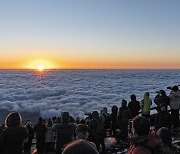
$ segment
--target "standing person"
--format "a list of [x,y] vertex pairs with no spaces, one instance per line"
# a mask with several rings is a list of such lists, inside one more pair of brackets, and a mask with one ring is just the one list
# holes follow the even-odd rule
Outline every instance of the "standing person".
[[105,133],[106,133],[105,130],[104,126],[101,120],[98,112],[97,111],[93,111],[92,116],[92,118],[89,124],[90,129],[91,127],[92,133],[92,140],[96,145],[98,151],[100,151],[100,144],[102,147],[102,153],[105,154],[105,141],[104,143]]
[[36,133],[36,144],[37,152],[38,154],[42,154],[44,152],[45,140],[45,134],[47,130],[45,123],[44,124],[43,120],[41,116],[39,119],[39,122],[34,126],[34,130]]
[[111,122],[111,124],[112,134],[114,138],[116,135],[116,128],[117,130],[119,125],[117,115],[118,117],[118,107],[117,106],[113,106],[111,110],[112,110],[112,112],[110,116]]
[[5,121],[5,123],[7,127],[2,133],[0,136],[0,153],[3,154],[22,154],[23,152],[23,142],[27,137],[27,130],[26,128],[21,126],[22,124],[22,119],[20,114],[16,112],[11,112],[7,117]]
[[103,107],[102,111],[101,109],[100,117],[103,123],[106,130],[106,132],[109,128],[110,130],[111,123],[110,119],[110,115],[107,111],[107,107]]
[[129,118],[133,119],[136,115],[137,116],[140,109],[141,109],[140,104],[140,102],[136,100],[136,96],[133,94],[130,96],[131,100],[128,105],[128,107],[130,111],[131,117]]
[[123,99],[121,105],[122,103],[122,105],[119,110],[118,117],[119,122],[120,126],[121,134],[121,139],[124,140],[128,137],[128,124],[130,116],[130,112],[127,106],[127,101]]
[[143,116],[147,118],[151,117],[150,116],[150,108],[152,104],[152,101],[149,97],[149,92],[145,92],[144,94],[144,98],[145,99],[141,100],[141,104],[139,105],[141,105],[142,115]]
[[179,86],[176,86],[172,87],[172,88],[169,96],[170,100],[171,113],[173,126],[176,128],[177,127],[179,127],[179,117],[180,101],[180,91],[178,87]]
[[53,146],[54,138],[54,134],[52,126],[52,122],[51,119],[48,119],[47,128],[45,139],[45,148],[47,152],[50,152],[54,150]]
[[30,154],[31,152],[32,139],[34,138],[34,131],[31,125],[31,124],[30,120],[28,120],[25,125],[25,129],[26,128],[28,132],[28,136],[26,140],[24,142],[24,153],[26,154]]
[[158,91],[160,92],[156,92],[158,93],[154,99],[154,102],[157,106],[158,107],[157,109],[158,111],[160,106],[162,103],[164,107],[165,105],[166,109],[169,104],[170,100],[168,96],[167,96],[165,91],[163,90]]
[[75,132],[74,134],[75,130],[75,126],[71,124],[70,123],[70,117],[69,112],[62,112],[61,117],[61,123],[57,123],[54,127],[53,130],[54,128],[55,134],[55,142],[56,154],[60,154],[65,145],[69,143],[74,140]]

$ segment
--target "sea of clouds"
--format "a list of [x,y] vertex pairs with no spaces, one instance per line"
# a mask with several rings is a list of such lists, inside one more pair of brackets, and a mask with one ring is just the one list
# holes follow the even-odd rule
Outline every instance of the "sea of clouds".
[[149,91],[152,99],[154,99],[156,92],[161,89],[165,89],[168,95],[169,91],[165,87],[180,84],[180,70],[56,70],[43,72],[15,70],[0,70],[0,111],[16,111],[22,113],[30,114],[31,117],[39,115],[45,118],[56,116],[60,116],[61,112],[68,111],[74,117],[81,116],[79,117],[84,117],[86,112],[91,112],[95,110],[100,111],[103,107],[107,107],[109,112],[114,104],[120,107],[122,99],[130,100],[130,94],[136,94],[138,100],[142,100],[144,92]]

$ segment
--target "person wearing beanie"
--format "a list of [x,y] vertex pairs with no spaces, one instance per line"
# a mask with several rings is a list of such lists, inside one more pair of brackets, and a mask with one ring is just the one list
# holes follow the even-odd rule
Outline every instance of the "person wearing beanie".
[[0,153],[3,154],[22,154],[23,152],[23,143],[24,141],[27,137],[27,129],[24,127],[22,127],[22,119],[20,114],[16,112],[13,112],[9,114],[6,119],[5,122],[7,128],[4,130],[0,136]]

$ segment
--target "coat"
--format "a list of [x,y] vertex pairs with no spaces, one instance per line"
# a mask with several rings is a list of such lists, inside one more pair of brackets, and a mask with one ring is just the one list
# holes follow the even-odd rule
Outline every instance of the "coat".
[[23,150],[23,142],[27,137],[27,129],[24,127],[20,126],[16,126],[14,127],[10,127],[6,128],[0,136],[0,153],[3,154],[22,154]]
[[176,109],[180,109],[180,90],[176,91],[178,92],[172,91],[169,96],[170,100],[170,105],[171,109],[178,110]]

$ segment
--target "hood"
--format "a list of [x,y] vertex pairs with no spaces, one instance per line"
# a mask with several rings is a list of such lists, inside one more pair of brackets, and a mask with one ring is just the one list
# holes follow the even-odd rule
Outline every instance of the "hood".
[[144,98],[147,99],[149,99],[149,93],[147,92],[144,93]]

